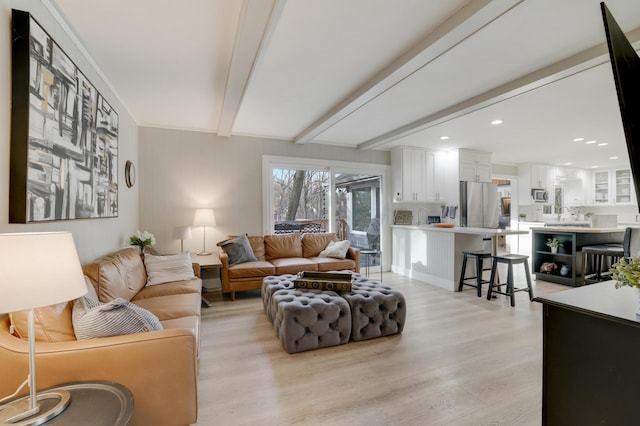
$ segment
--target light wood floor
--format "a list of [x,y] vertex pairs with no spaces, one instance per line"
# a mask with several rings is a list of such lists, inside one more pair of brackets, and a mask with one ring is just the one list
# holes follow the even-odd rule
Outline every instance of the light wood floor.
[[[285,352],[263,310],[259,292],[239,293],[236,302],[216,300],[212,308],[203,308],[201,359],[199,381],[199,425],[541,425],[541,372],[542,364],[541,303],[529,303],[527,293],[518,293],[514,309],[503,295],[492,301],[476,297],[474,288],[468,287],[461,293],[454,293],[391,273],[384,273],[384,283],[403,292],[409,308],[403,334],[290,355]],[[540,281],[533,286],[536,297],[570,288]]]

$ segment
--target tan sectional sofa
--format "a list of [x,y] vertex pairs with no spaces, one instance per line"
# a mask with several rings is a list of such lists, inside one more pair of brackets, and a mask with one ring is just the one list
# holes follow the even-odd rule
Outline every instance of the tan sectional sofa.
[[[130,247],[86,265],[82,268],[102,303],[120,297],[148,310],[157,316],[164,330],[82,340],[75,340],[72,319],[72,301],[36,310],[37,385],[39,389],[75,381],[114,381],[126,386],[134,395],[134,410],[130,425],[187,425],[197,422],[197,372],[199,347],[201,292],[202,283],[199,278],[145,287],[147,274],[139,254]],[[28,343],[24,334],[20,337],[10,334],[11,318],[6,315],[0,317],[0,363],[3,373],[0,382],[0,396],[12,394],[28,374]],[[26,330],[26,315],[12,314],[14,326]]]
[[293,233],[259,236],[247,236],[255,257],[259,260],[236,264],[229,266],[229,258],[223,246],[219,246],[219,257],[222,264],[221,277],[223,293],[230,293],[233,301],[236,291],[261,290],[263,277],[271,275],[294,274],[303,271],[316,271],[349,270],[359,273],[360,267],[360,249],[349,247],[345,259],[319,256],[331,241],[338,241],[336,233]]

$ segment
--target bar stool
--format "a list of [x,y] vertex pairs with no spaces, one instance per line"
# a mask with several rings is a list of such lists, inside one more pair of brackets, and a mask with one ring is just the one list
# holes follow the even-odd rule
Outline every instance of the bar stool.
[[[583,259],[583,285],[603,281],[609,279],[608,274],[603,274],[602,268],[604,258],[607,257],[611,258],[611,263],[615,262],[624,256],[624,248],[622,244],[616,243],[612,243],[610,244],[605,244],[582,247]],[[589,255],[593,255],[594,257],[595,274],[591,274],[591,278],[587,278],[587,264]]]
[[[458,291],[462,291],[464,285],[477,288],[477,296],[481,298],[481,290],[482,284],[487,284],[490,282],[482,279],[482,272],[485,271],[491,270],[491,268],[484,268],[484,259],[491,259],[491,253],[484,251],[463,251],[463,260],[461,273],[459,282]],[[475,266],[476,276],[465,278],[467,261],[470,257],[475,259]],[[475,279],[475,284],[465,282],[465,280],[470,280]]]
[[[510,300],[511,306],[515,306],[515,293],[519,291],[527,291],[529,294],[529,299],[532,300],[534,296],[528,263],[528,255],[512,254],[504,254],[506,255],[494,256],[493,257],[491,272],[491,276],[489,284],[489,288],[487,294],[487,299],[491,300],[493,292],[494,293],[510,296]],[[523,264],[526,276],[527,284],[527,288],[514,288],[514,281],[513,266],[518,264]],[[497,272],[498,266],[500,263],[508,265],[508,269],[507,282],[495,284],[495,280]],[[506,291],[501,293],[500,289],[501,286],[506,286]],[[497,291],[493,289],[497,287]]]

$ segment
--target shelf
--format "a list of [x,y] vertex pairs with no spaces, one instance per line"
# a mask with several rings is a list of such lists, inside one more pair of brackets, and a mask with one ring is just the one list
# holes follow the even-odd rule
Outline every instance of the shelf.
[[536,253],[542,255],[556,256],[561,257],[572,258],[573,256],[573,254],[569,253],[552,253],[549,251],[540,250],[536,250]]
[[539,280],[561,284],[569,286],[577,286],[575,277],[569,276],[565,277],[560,275],[543,273],[539,272],[533,272],[536,276],[536,280]]

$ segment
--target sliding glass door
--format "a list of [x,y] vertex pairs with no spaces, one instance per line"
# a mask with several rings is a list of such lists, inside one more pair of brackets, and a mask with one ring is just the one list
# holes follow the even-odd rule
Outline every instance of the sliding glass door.
[[376,269],[380,266],[380,251],[384,251],[382,242],[386,240],[384,206],[382,200],[386,167],[381,165],[374,166],[357,163],[331,162],[321,162],[317,160],[276,157],[267,157],[263,160],[264,192],[264,234],[271,234],[317,232],[333,232],[342,240],[350,240],[352,246],[365,250],[372,250],[377,253],[361,259],[361,264]]

